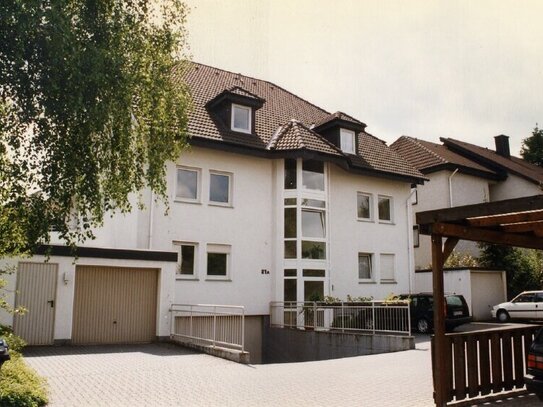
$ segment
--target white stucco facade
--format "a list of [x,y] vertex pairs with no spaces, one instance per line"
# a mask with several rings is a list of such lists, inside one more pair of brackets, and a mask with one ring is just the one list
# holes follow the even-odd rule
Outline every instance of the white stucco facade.
[[[147,191],[142,194],[145,209],[136,208],[130,213],[105,218],[103,227],[95,231],[96,239],[83,243],[85,247],[134,251],[179,252],[182,244],[194,246],[193,275],[180,274],[180,264],[170,261],[125,260],[106,258],[51,256],[47,262],[59,265],[55,304],[54,340],[65,341],[71,339],[74,302],[74,282],[77,265],[154,268],[159,270],[156,336],[167,336],[169,332],[169,308],[172,303],[243,305],[247,315],[268,315],[271,301],[284,301],[285,270],[297,269],[299,300],[304,300],[304,285],[306,281],[322,283],[322,294],[345,299],[349,296],[382,299],[388,295],[409,292],[413,290],[412,212],[410,183],[367,175],[353,174],[331,163],[324,163],[325,187],[323,191],[300,190],[296,192],[284,190],[284,159],[268,159],[216,150],[194,147],[182,154],[178,161],[167,164],[168,207],[159,201],[155,202]],[[323,201],[326,253],[323,259],[286,259],[284,248],[284,208],[285,196],[299,196]],[[190,202],[176,197],[178,169],[189,169],[197,173],[198,198]],[[229,204],[218,204],[210,201],[210,174],[226,174],[229,180]],[[217,249],[228,256],[226,276],[208,276],[208,254]],[[357,212],[357,196],[359,192],[371,197],[371,219],[359,220]],[[361,280],[359,272],[359,257],[361,253],[371,256],[371,278]],[[381,196],[390,201],[390,221],[380,221],[378,203]],[[9,276],[9,301],[14,303],[16,275]],[[322,272],[322,276],[306,276],[306,270]],[[12,317],[4,314],[1,322],[11,325]],[[44,262],[44,256],[34,256],[30,262]],[[387,276],[381,275],[387,262]],[[300,171],[303,159],[298,159]]]
[[538,195],[543,192],[542,187],[519,176],[510,173],[507,178],[503,181],[495,184],[490,187],[490,197],[491,201],[495,201],[509,199]]
[[[417,187],[417,203],[413,205],[413,216],[417,212],[479,203],[488,202],[490,194],[489,190],[491,181],[487,179],[452,171],[444,170],[428,174],[429,181],[424,184]],[[427,269],[431,264],[431,241],[429,236],[420,235],[419,240],[419,247],[415,247],[415,269]],[[478,252],[476,245],[472,242],[462,241],[457,244],[456,250],[463,253],[468,253],[476,256]]]

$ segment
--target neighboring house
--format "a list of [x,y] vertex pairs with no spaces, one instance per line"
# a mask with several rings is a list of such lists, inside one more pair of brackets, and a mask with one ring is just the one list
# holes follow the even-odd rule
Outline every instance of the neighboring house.
[[15,322],[15,328],[33,343],[71,342],[76,343],[106,343],[146,341],[168,336],[170,327],[169,307],[173,303],[203,303],[244,305],[248,316],[249,349],[257,354],[264,317],[269,314],[270,301],[301,301],[329,295],[345,299],[347,295],[383,298],[389,294],[411,291],[413,277],[411,184],[423,184],[425,176],[383,142],[365,131],[366,124],[343,113],[330,113],[271,83],[199,64],[191,64],[187,70],[176,73],[188,83],[194,99],[194,108],[189,122],[190,148],[175,162],[167,163],[168,210],[147,191],[141,192],[147,208],[106,219],[103,228],[96,231],[96,239],[85,243],[74,260],[60,242],[52,247],[48,264],[40,255],[18,265],[19,303],[30,307],[30,314]]
[[[510,155],[508,137],[504,135],[495,136],[496,151],[449,138],[441,138],[442,144],[432,143],[403,135],[390,146],[401,155],[428,178],[429,182],[416,188],[416,197],[413,203],[413,213],[435,209],[536,195],[542,193],[543,172],[542,168]],[[418,236],[418,228],[414,224],[415,260],[415,269],[425,269],[431,265],[431,251],[430,236]],[[475,243],[462,241],[456,247],[457,251],[477,255],[479,252]]]

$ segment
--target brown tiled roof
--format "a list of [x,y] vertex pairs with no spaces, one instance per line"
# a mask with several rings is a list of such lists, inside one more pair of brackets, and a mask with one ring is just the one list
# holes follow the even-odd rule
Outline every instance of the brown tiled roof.
[[[333,115],[326,111],[272,83],[238,74],[195,63],[189,63],[173,72],[176,76],[184,81],[190,90],[193,100],[193,107],[188,126],[189,135],[194,138],[225,143],[236,146],[272,152],[271,145],[277,152],[293,145],[293,134],[303,134],[305,149],[338,158],[338,150],[318,134],[309,130],[312,125],[322,122]],[[384,173],[412,181],[425,179],[423,175],[392,150],[383,142],[364,132],[359,132],[358,156],[340,154],[351,167],[380,173]],[[205,106],[207,102],[226,90],[236,89],[243,92],[246,97],[248,93],[265,101],[262,107],[255,112],[255,134],[246,134],[232,131],[214,119]],[[278,140],[270,143],[278,128],[288,125],[287,133]],[[361,124],[359,121],[339,111],[335,117]],[[289,124],[293,118],[298,124]]]
[[516,157],[512,156],[508,158],[498,154],[493,150],[450,138],[441,138],[440,140],[449,148],[463,154],[469,155],[472,159],[477,160],[483,165],[494,169],[501,170],[515,174],[539,185],[543,182],[543,168]]
[[337,147],[330,143],[325,139],[296,120],[291,120],[289,123],[279,128],[270,141],[268,145],[268,149],[277,151],[284,150],[298,150],[305,149],[324,153],[337,156],[343,156],[343,154]]
[[497,177],[496,173],[481,165],[474,161],[467,158],[448,149],[446,146],[406,136],[402,136],[390,146],[422,173],[429,173],[448,164],[461,170],[466,170],[470,169],[479,172],[484,176]]

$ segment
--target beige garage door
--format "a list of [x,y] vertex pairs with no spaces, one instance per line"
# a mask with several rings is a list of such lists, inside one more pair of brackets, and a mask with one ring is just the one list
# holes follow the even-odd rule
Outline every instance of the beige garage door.
[[109,267],[100,266],[76,266],[72,343],[77,344],[104,344],[150,342],[156,338],[157,291],[157,279],[158,273],[156,269]]

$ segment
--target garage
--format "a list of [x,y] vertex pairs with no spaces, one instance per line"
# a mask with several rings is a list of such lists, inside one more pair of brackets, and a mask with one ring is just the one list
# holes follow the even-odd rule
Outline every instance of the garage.
[[75,285],[72,336],[72,344],[107,344],[152,342],[156,339],[157,295],[158,270],[147,268],[135,268],[100,266],[77,266],[75,274]]

